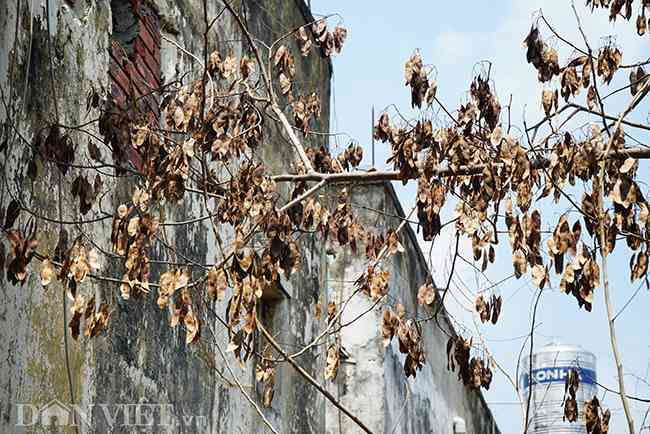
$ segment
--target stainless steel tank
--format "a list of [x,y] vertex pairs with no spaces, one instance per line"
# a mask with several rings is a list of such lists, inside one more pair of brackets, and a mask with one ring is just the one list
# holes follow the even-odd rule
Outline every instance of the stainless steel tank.
[[[525,401],[531,393],[529,424],[529,434],[545,434],[586,433],[584,418],[584,402],[591,399],[597,394],[596,359],[594,354],[577,346],[551,343],[533,353],[531,375],[529,375],[530,359],[528,355],[524,356],[520,362],[520,385]],[[579,412],[577,421],[572,423],[563,420],[564,410],[562,406],[565,391],[564,386],[566,377],[572,367],[578,371],[580,382],[576,397]]]

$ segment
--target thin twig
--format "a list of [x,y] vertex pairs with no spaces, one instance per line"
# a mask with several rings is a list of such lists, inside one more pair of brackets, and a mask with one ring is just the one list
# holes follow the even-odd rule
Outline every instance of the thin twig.
[[259,329],[274,349],[284,357],[293,368],[311,384],[322,394],[336,407],[340,410],[361,428],[365,432],[369,434],[374,434],[360,419],[344,406],[328,391],[322,386],[307,372],[294,360],[294,357],[285,352],[271,335],[264,327],[258,319],[256,319],[257,328]]

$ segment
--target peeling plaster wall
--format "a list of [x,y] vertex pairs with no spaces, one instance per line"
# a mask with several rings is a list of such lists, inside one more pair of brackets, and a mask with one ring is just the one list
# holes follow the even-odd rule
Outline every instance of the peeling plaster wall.
[[[404,355],[400,353],[396,337],[384,350],[381,329],[383,310],[388,305],[394,308],[397,303],[403,304],[408,315],[420,318],[430,316],[432,310],[416,304],[417,291],[427,277],[427,263],[411,228],[408,224],[398,235],[406,251],[393,256],[383,262],[384,268],[390,272],[389,292],[385,300],[378,304],[362,294],[354,296],[341,317],[341,323],[355,321],[354,325],[342,329],[340,343],[351,357],[342,361],[336,381],[328,390],[336,396],[375,432],[409,434],[432,433],[453,433],[453,417],[462,417],[466,422],[467,434],[499,434],[492,416],[480,392],[469,390],[456,378],[456,374],[447,371],[446,350],[447,335],[431,322],[422,324],[426,363],[415,379],[406,379],[403,368]],[[389,216],[405,216],[390,182],[350,187],[350,201],[354,204],[362,204],[365,208],[354,208],[362,226],[375,229],[382,233],[401,224],[399,218]],[[354,290],[353,282],[364,272],[367,265],[362,249],[357,256],[344,251],[330,255],[328,293],[331,299],[344,302]],[[326,410],[327,434],[349,434],[362,432],[357,426],[329,405]],[[440,323],[447,333],[455,333],[448,317],[440,314]],[[382,214],[367,209],[381,210]]]
[[[25,416],[54,399],[70,403],[67,369],[71,372],[73,395],[83,417],[81,433],[134,432],[136,428],[120,426],[127,410],[128,421],[135,422],[133,403],[165,404],[165,421],[175,425],[147,427],[146,432],[264,433],[268,431],[244,397],[232,383],[218,349],[224,350],[227,342],[223,328],[216,324],[218,347],[210,343],[186,347],[182,330],[169,328],[169,313],[157,308],[155,291],[142,299],[122,300],[117,287],[88,280],[80,287],[86,292],[100,291],[113,310],[109,333],[91,340],[69,338],[69,364],[65,362],[62,288],[53,285],[44,291],[38,276],[39,263],[32,261],[29,279],[23,286],[11,286],[2,275],[0,287],[0,433],[29,432],[62,432],[39,426],[17,427],[17,404],[29,404]],[[49,45],[45,0],[10,0],[0,3],[0,85],[4,91],[0,103],[0,121],[13,120],[8,149],[0,157],[4,178],[0,187],[0,205],[4,208],[17,193],[26,204],[51,219],[58,219],[58,171],[49,163],[37,162],[38,177],[32,182],[24,172],[32,153],[30,146],[39,132],[55,122],[69,126],[80,125],[99,116],[95,109],[86,114],[85,101],[90,88],[109,90],[109,52],[112,23],[110,0],[49,0]],[[378,434],[386,431],[399,421],[398,433],[448,432],[452,415],[463,415],[476,433],[490,433],[491,417],[479,395],[468,393],[444,370],[444,338],[431,329],[425,336],[429,363],[413,384],[406,405],[401,360],[394,347],[385,352],[380,337],[381,310],[377,308],[344,331],[341,340],[356,364],[343,364],[336,382],[326,386]],[[310,235],[302,240],[303,268],[285,286],[290,297],[263,305],[259,316],[288,350],[310,342],[324,327],[324,318],[313,315],[318,302],[322,306],[346,288],[335,281],[356,278],[365,265],[349,253],[327,259],[325,245]],[[280,433],[350,433],[359,431],[287,364],[278,367],[273,407],[263,412]],[[196,0],[154,0],[162,21],[161,70],[164,82],[173,81],[189,70],[195,78],[200,72],[199,62],[179,48],[200,55],[203,41],[202,3]],[[267,44],[312,18],[302,0],[244,0],[239,8],[254,36]],[[329,131],[330,62],[314,53],[309,59],[296,55],[299,92],[320,94],[323,114],[316,130]],[[403,242],[409,252],[394,263],[392,291],[412,310],[425,265],[414,239]],[[207,224],[168,230],[169,241],[194,261],[211,264],[218,255],[217,242]],[[290,170],[289,162],[294,160],[292,147],[276,126],[268,123],[261,157],[274,172]],[[130,197],[135,181],[131,177],[105,178],[103,198],[84,219],[94,219],[112,211]],[[244,46],[239,28],[226,13],[209,34],[210,48],[241,55]],[[395,213],[402,212],[392,191],[381,185],[354,189],[355,200]],[[181,206],[165,210],[167,221],[179,221],[206,214],[202,201],[185,199]],[[322,382],[326,350],[321,344],[300,357],[301,366]],[[69,130],[76,147],[77,163],[86,161],[89,135],[100,136],[95,122],[80,130]],[[255,381],[252,362],[242,370],[227,356],[238,378],[255,401],[261,402],[261,390]],[[40,218],[40,252],[52,251],[58,239],[58,225]],[[108,249],[111,218],[92,225],[92,239]],[[62,212],[65,220],[77,220],[77,202],[63,190]],[[356,296],[343,320],[369,309],[369,300]],[[105,259],[104,273],[119,276],[122,266],[118,260]],[[369,213],[362,215],[366,222],[381,228],[392,224]],[[156,247],[150,257],[165,260],[171,256],[163,247]],[[221,12],[220,2],[207,1],[211,18]],[[327,135],[310,139],[308,146],[327,146]],[[67,186],[81,169],[69,169],[62,184]],[[225,229],[220,235],[227,246],[233,236]],[[103,158],[111,162],[110,150],[100,145]],[[153,266],[151,280],[157,281],[161,268]],[[223,314],[226,303],[216,303],[212,308]],[[25,224],[28,217],[23,211],[19,223]],[[79,234],[69,227],[71,241]],[[116,417],[116,426],[110,427],[111,417]]]
[[[69,340],[70,367],[75,401],[85,419],[81,432],[132,432],[136,428],[121,426],[126,412],[130,422],[135,422],[134,408],[125,405],[144,403],[167,405],[167,418],[176,425],[145,428],[147,432],[265,433],[269,432],[232,382],[222,379],[229,376],[216,346],[209,344],[186,347],[182,330],[169,328],[169,313],[157,308],[155,291],[139,300],[122,301],[116,285],[99,285],[113,311],[109,333],[92,340]],[[38,161],[38,177],[33,184],[24,173],[32,154],[29,144],[40,130],[56,122],[75,126],[97,117],[97,111],[85,112],[86,95],[92,86],[109,91],[108,68],[112,23],[110,0],[64,2],[60,0],[50,0],[49,45],[44,1],[12,0],[0,4],[0,84],[4,92],[0,112],[0,120],[11,118],[20,136],[11,134],[8,150],[2,154],[2,169],[13,195],[19,194],[28,207],[41,211],[46,218],[57,219],[57,169]],[[25,421],[31,422],[31,412],[56,398],[65,404],[70,402],[63,341],[63,294],[56,284],[44,291],[38,276],[39,263],[33,260],[29,280],[22,286],[12,286],[2,276],[0,303],[0,433],[29,432],[52,432],[42,426],[17,427],[17,404],[30,404],[24,410]],[[264,306],[261,316],[280,341],[292,349],[312,339],[323,324],[313,316],[316,302],[321,298],[324,258],[311,237],[305,237],[302,244],[306,254],[303,271],[286,284],[291,297]],[[196,78],[200,72],[200,64],[176,45],[201,56],[204,24],[200,0],[156,0],[162,23],[161,59],[162,75],[168,83],[187,71]],[[286,366],[279,369],[272,408],[263,411],[279,432],[320,432],[324,424],[324,398]],[[255,37],[268,44],[312,17],[302,1],[273,0],[264,2],[246,1],[238,7]],[[297,55],[297,73],[307,79],[296,85],[301,93],[319,92],[324,113],[316,129],[328,132],[330,62],[316,53],[307,60]],[[192,260],[202,263],[213,263],[218,253],[213,233],[206,224],[168,231],[169,241]],[[276,128],[267,124],[262,156],[273,171],[289,170],[288,162],[293,160],[292,147]],[[241,55],[243,38],[232,18],[225,13],[209,35],[210,48]],[[129,178],[105,179],[101,210],[110,213],[130,197],[135,180]],[[178,221],[206,214],[202,201],[185,200],[181,206],[165,210],[169,221]],[[262,394],[254,380],[253,362],[242,371],[228,354],[231,366],[248,393],[260,403]],[[52,251],[58,238],[58,225],[39,220],[40,252]],[[86,161],[88,133],[99,135],[95,124],[88,125],[85,133],[70,131],[76,147],[76,163]],[[323,371],[324,360],[318,346],[300,358],[305,369],[315,375]],[[110,239],[110,218],[92,226],[92,238],[106,248]],[[74,221],[77,204],[66,190],[63,194],[63,219]],[[106,259],[105,274],[120,275],[121,263]],[[222,327],[214,324],[220,348],[225,351],[227,338]],[[3,210],[11,199],[3,180],[0,197]],[[223,9],[219,2],[207,1],[211,18]],[[169,260],[169,253],[158,246],[150,257]],[[88,280],[81,285],[82,291],[94,291],[98,284]],[[70,169],[62,184],[67,186],[80,170]],[[309,146],[326,145],[326,135],[309,142]],[[84,220],[101,216],[96,205]],[[157,281],[161,268],[153,266],[152,281]],[[213,308],[222,315],[226,303],[216,303]],[[233,235],[225,231],[221,235],[226,246]],[[110,151],[100,145],[105,159],[111,161]],[[28,218],[23,211],[18,223],[25,224]],[[109,426],[112,416],[117,416],[116,427]],[[50,58],[54,80],[50,80]],[[183,416],[195,416],[189,423]],[[72,230],[70,240],[79,235]]]

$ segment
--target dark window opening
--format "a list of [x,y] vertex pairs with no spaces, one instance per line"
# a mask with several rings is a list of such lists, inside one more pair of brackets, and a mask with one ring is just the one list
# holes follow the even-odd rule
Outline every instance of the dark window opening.
[[131,2],[126,0],[111,0],[111,4],[113,31],[113,39],[119,42],[129,55],[130,57],[133,52],[133,45],[139,33],[139,22],[132,10]]

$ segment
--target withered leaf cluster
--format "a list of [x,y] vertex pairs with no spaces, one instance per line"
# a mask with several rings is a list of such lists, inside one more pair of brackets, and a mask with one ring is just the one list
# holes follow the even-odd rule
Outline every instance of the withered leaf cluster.
[[253,344],[254,333],[257,328],[257,308],[259,301],[265,293],[277,287],[280,283],[279,273],[283,272],[288,276],[297,268],[299,259],[298,246],[290,236],[290,221],[288,216],[274,211],[273,215],[263,226],[268,243],[259,255],[255,250],[247,251],[242,249],[234,255],[227,270],[223,270],[223,274],[218,270],[213,278],[218,279],[214,284],[208,282],[208,290],[212,293],[216,292],[218,299],[220,291],[224,291],[227,285],[233,289],[226,308],[226,319],[228,326],[229,344],[227,350],[234,353],[236,359],[241,366],[247,361],[254,352]]
[[329,380],[333,381],[336,378],[340,364],[340,360],[339,349],[336,344],[333,344],[328,347],[327,351],[326,364],[324,376],[325,380]]
[[440,233],[441,227],[440,213],[446,199],[447,191],[445,185],[440,181],[435,179],[429,180],[424,176],[421,176],[418,181],[418,190],[416,198],[418,220],[423,230],[423,237],[425,241],[430,241]]
[[[491,131],[495,130],[499,122],[501,110],[501,106],[496,96],[490,87],[489,80],[479,75],[480,76],[475,77],[470,88],[470,93],[478,111],[478,119],[479,123],[483,118]],[[500,143],[498,139],[496,145]]]
[[579,375],[577,369],[571,368],[568,373],[567,377],[565,379],[565,383],[563,403],[562,403],[564,410],[563,421],[576,422],[578,417],[579,411],[576,396],[579,385]]
[[382,328],[383,341],[385,348],[389,345],[393,337],[397,334],[399,345],[399,349],[402,354],[406,354],[404,365],[404,370],[407,377],[412,376],[415,378],[418,370],[421,370],[425,362],[424,350],[422,339],[422,331],[420,325],[415,321],[411,319],[405,319],[405,311],[402,305],[398,304],[394,312],[389,308],[384,309]]
[[307,157],[308,157],[314,169],[322,173],[337,173],[342,171],[339,166],[337,159],[333,158],[329,150],[326,147],[322,146],[317,149],[311,148],[306,150]]
[[370,231],[366,231],[366,257],[370,260],[375,261],[384,246],[385,242],[383,234],[376,234]]
[[[218,51],[215,51],[210,54],[208,61],[207,69],[210,74],[225,80],[228,80],[234,76],[236,69],[236,60],[233,54],[229,52],[224,59]],[[247,57],[243,57],[241,63],[242,68],[241,69],[242,75],[246,75],[248,77],[254,64],[254,63],[248,61]]]
[[[191,344],[197,342],[200,337],[200,321],[196,313],[196,309],[193,304],[190,291],[187,285],[189,278],[187,274],[182,272],[178,278],[178,271],[174,274],[166,277],[165,285],[170,285],[168,291],[172,292],[167,296],[171,296],[175,290],[174,287],[181,288],[180,296],[175,299],[170,322],[171,327],[174,328],[180,324],[184,325],[186,332],[186,344]],[[162,276],[161,277],[161,293],[163,285]],[[159,304],[162,309],[161,300],[159,296]],[[180,282],[181,279],[186,282]]]
[[113,251],[118,255],[127,257],[124,263],[125,270],[120,287],[122,298],[126,300],[133,295],[138,296],[149,291],[149,280],[150,268],[148,251],[158,231],[160,223],[158,217],[152,217],[150,213],[141,213],[133,206],[122,204],[117,209],[113,218],[111,238]]
[[558,109],[558,90],[543,89],[541,98],[542,106],[546,115],[549,116]]
[[486,230],[481,237],[476,231],[472,236],[472,246],[473,256],[475,261],[480,261],[482,257],[481,270],[484,272],[487,268],[488,263],[494,263],[496,253],[493,244],[493,236],[491,230]]
[[547,82],[560,73],[558,55],[557,51],[542,40],[540,33],[537,27],[533,26],[522,44],[527,48],[526,56],[528,63],[530,63],[538,70],[538,80],[541,82]]
[[647,30],[648,26],[650,26],[650,18],[646,19],[646,9],[648,9],[648,5],[646,3],[646,7],[642,7],[641,12],[637,17],[636,23],[637,33],[640,37],[641,36],[645,35]]
[[584,405],[584,415],[587,433],[588,434],[607,434],[609,430],[609,423],[611,414],[609,409],[604,409],[596,396],[594,396],[593,399],[586,401]]
[[72,184],[72,188],[71,192],[74,197],[78,197],[79,201],[79,210],[82,215],[87,214],[98,195],[101,191],[102,185],[101,175],[97,174],[92,185],[83,174],[76,177]]
[[208,294],[211,299],[221,301],[225,299],[226,291],[228,287],[228,280],[226,271],[222,268],[217,269],[215,266],[208,271],[207,278],[207,284]]
[[365,231],[359,223],[353,213],[351,205],[349,201],[349,195],[347,189],[343,189],[339,195],[338,199],[338,203],[329,221],[329,225],[327,237],[332,239],[336,239],[340,246],[344,246],[349,245],[352,251],[356,254],[359,243],[365,239]]
[[465,339],[460,336],[451,336],[447,343],[447,369],[454,373],[458,367],[458,380],[462,380],[465,386],[475,389],[484,388],[489,389],[492,379],[493,374],[489,364],[479,357],[471,357],[472,339]]
[[256,381],[262,383],[263,387],[263,398],[262,402],[265,407],[270,408],[274,394],[274,390],[276,371],[275,364],[270,357],[271,356],[270,351],[265,351],[265,354],[260,363],[256,364],[255,373]]
[[390,272],[386,270],[380,270],[377,266],[369,265],[366,271],[355,283],[358,289],[369,296],[374,300],[376,300],[388,293],[388,287],[390,275]]
[[349,171],[357,168],[360,164],[363,158],[363,148],[358,144],[350,143],[343,153],[339,154],[337,158],[341,166],[344,170]]
[[512,258],[515,276],[518,278],[527,273],[528,267],[543,266],[543,261],[540,251],[541,235],[540,231],[541,227],[541,216],[538,210],[533,210],[530,214],[526,213],[519,215],[514,214],[511,200],[506,201],[506,216],[505,221],[508,228],[509,238],[513,253]]
[[10,252],[6,260],[6,271],[7,279],[14,285],[19,284],[24,284],[27,274],[27,267],[31,261],[36,251],[38,244],[36,233],[36,224],[32,221],[26,229],[25,233],[20,229],[15,229],[5,232],[7,238],[10,244]]
[[482,294],[478,296],[475,302],[475,308],[480,318],[482,323],[490,321],[494,324],[496,324],[500,315],[502,306],[502,297],[493,294],[488,302]]
[[418,154],[421,150],[432,146],[434,142],[432,125],[430,121],[418,121],[416,125],[408,130],[396,127],[392,125],[386,112],[380,116],[378,123],[374,128],[374,137],[383,142],[389,142],[391,146],[391,156],[386,163],[393,163],[393,167],[400,172],[403,183],[418,176]]
[[[82,238],[77,238],[69,250],[65,254],[63,263],[58,275],[58,279],[64,283],[72,299],[75,299],[77,284],[83,282],[90,273],[98,271],[100,268],[98,253],[95,249],[88,250]],[[51,275],[48,280],[48,275],[51,270],[48,269],[50,264],[44,264],[42,268],[41,279],[44,286],[51,281]]]
[[173,297],[177,290],[181,290],[186,288],[189,282],[190,278],[189,274],[187,270],[176,269],[165,272],[160,275],[159,284],[159,289],[157,303],[160,308],[163,309],[167,308],[170,298]]
[[85,324],[84,333],[84,337],[92,338],[96,336],[107,329],[109,319],[111,315],[107,303],[102,303],[97,309],[94,296],[87,298],[78,293],[74,298],[70,310],[72,317],[68,325],[70,329],[72,338],[76,340],[80,334],[81,320],[83,319]]
[[[298,225],[307,230],[311,230],[315,226],[316,231],[318,231],[324,234],[328,232],[330,213],[328,209],[312,197],[308,199],[304,205],[300,204],[296,206],[289,211],[289,214],[293,222]],[[298,185],[294,191],[292,199],[293,199],[304,192],[305,186],[303,185]]]
[[320,117],[321,107],[320,99],[316,93],[312,93],[307,97],[301,95],[297,98],[291,100],[290,105],[294,115],[294,125],[298,128],[306,135],[309,131],[309,123],[311,119],[317,119]]
[[421,286],[418,290],[417,299],[418,304],[431,306],[435,301],[437,297],[437,290],[429,278],[426,283]]
[[276,194],[276,187],[274,182],[268,177],[264,175],[264,168],[262,164],[258,163],[246,162],[241,165],[238,171],[230,178],[229,187],[225,192],[224,197],[218,203],[216,211],[218,222],[227,223],[235,228],[249,220],[257,221],[273,211]]
[[428,78],[426,69],[424,65],[421,56],[417,50],[408,60],[405,65],[405,76],[406,86],[411,87],[411,101],[412,107],[416,107],[421,108],[423,100],[430,106],[433,102],[436,95],[437,87],[435,80],[434,79],[431,83]]
[[301,52],[303,56],[307,56],[314,45],[319,46],[325,56],[330,56],[335,53],[340,54],[344,43],[347,37],[347,30],[338,24],[333,31],[327,31],[327,23],[325,19],[319,19],[310,26],[301,26],[296,33],[296,38]]
[[296,72],[294,59],[288,48],[284,45],[281,45],[276,51],[273,57],[273,63],[277,71],[281,91],[283,95],[287,95],[292,87],[292,81],[294,78]]
[[598,55],[596,71],[598,76],[607,84],[609,85],[614,75],[621,65],[622,57],[622,52],[616,47],[610,44],[608,44],[600,49]]

